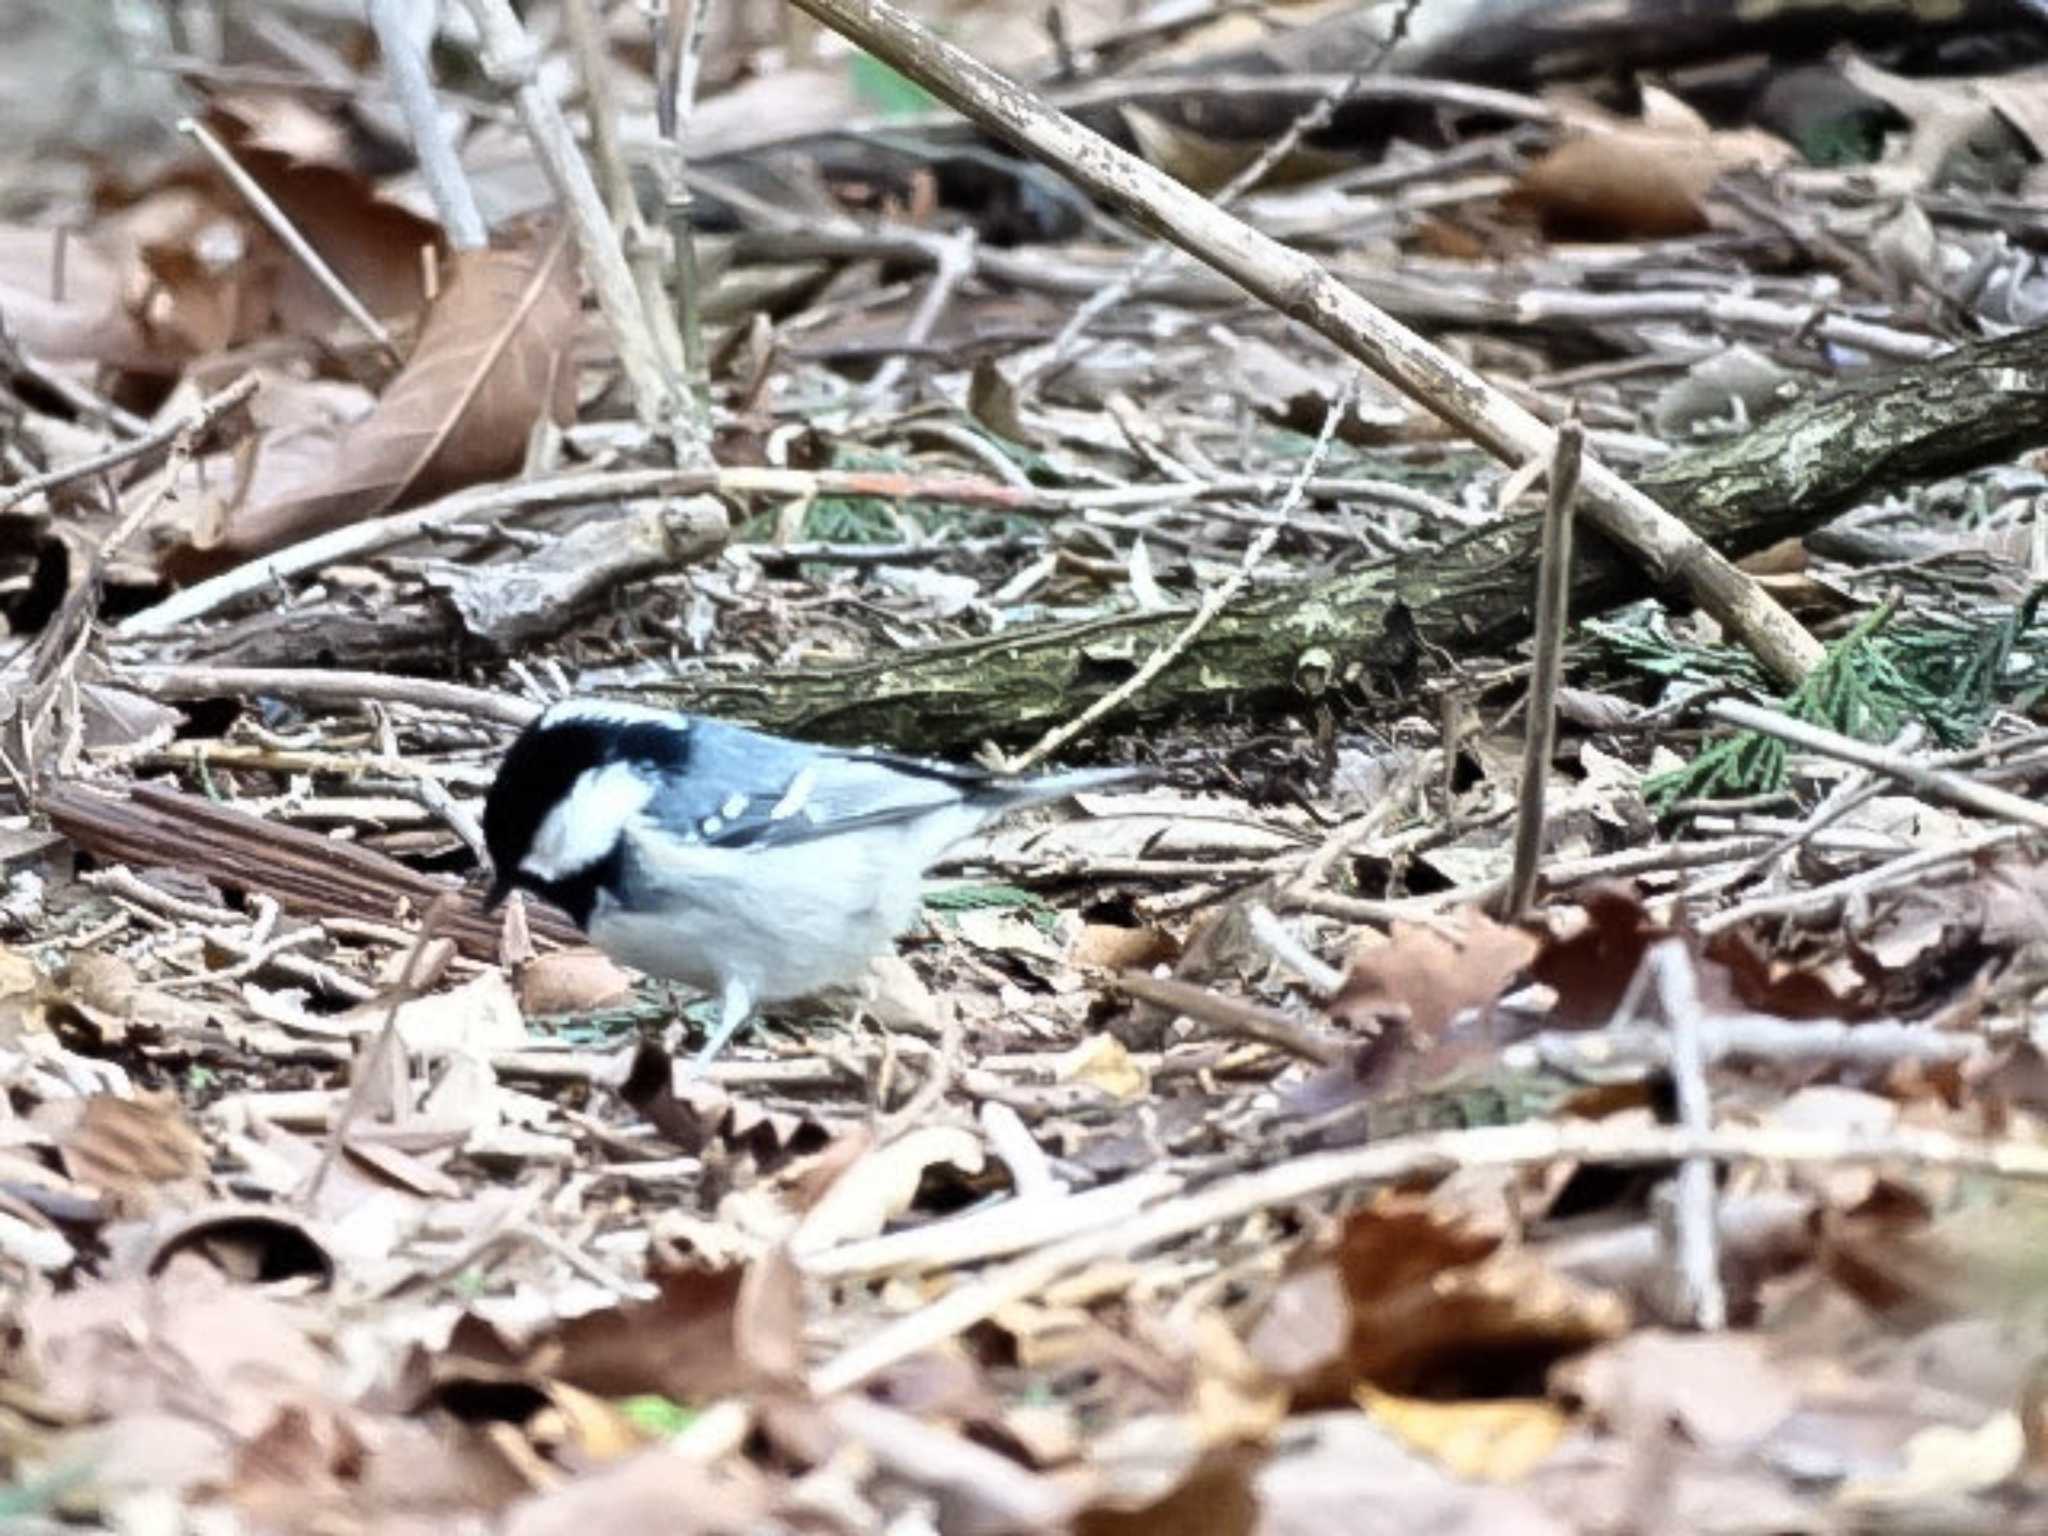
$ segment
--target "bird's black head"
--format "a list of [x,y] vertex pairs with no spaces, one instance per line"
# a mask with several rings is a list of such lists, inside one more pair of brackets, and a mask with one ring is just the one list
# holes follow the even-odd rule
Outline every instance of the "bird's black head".
[[692,751],[688,716],[600,700],[570,700],[553,706],[519,736],[504,757],[484,805],[483,830],[494,873],[484,909],[491,910],[514,888],[529,889],[562,907],[581,924],[586,923],[597,891],[616,865],[626,824],[643,809],[668,774],[682,771]]

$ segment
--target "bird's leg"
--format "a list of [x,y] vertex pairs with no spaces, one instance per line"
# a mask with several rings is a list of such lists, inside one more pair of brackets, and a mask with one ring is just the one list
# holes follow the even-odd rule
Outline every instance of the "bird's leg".
[[722,993],[722,1015],[718,1025],[695,1059],[694,1067],[700,1071],[712,1064],[753,1010],[753,993],[745,983],[735,979],[727,982]]
[[687,1031],[687,1023],[675,983],[662,980],[659,985],[668,1020],[662,1032],[662,1046],[672,1057],[679,1054]]

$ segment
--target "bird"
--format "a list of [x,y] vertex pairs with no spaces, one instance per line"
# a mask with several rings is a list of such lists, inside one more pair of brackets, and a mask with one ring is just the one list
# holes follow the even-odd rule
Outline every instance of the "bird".
[[803,997],[856,979],[918,918],[924,873],[946,850],[1010,811],[1150,778],[1149,768],[1099,768],[1020,776],[882,751],[806,744],[712,718],[598,697],[571,697],[548,706],[506,750],[486,799],[481,826],[493,870],[483,908],[491,912],[516,888],[559,906],[609,957],[653,977],[686,983],[719,999],[720,1020],[695,1060],[698,1070],[712,1064],[758,1005]]

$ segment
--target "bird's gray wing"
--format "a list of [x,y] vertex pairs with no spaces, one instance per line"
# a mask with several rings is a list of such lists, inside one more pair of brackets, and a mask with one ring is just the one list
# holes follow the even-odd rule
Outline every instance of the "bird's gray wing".
[[678,842],[724,848],[783,846],[909,820],[957,805],[989,777],[978,771],[883,754],[815,748],[701,720],[692,733],[690,757],[684,770],[665,775],[663,785],[642,814]]

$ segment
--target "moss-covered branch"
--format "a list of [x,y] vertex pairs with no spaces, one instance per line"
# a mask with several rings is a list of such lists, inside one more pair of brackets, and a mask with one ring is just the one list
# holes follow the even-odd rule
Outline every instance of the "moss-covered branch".
[[[1814,529],[1842,511],[1893,489],[2005,459],[2048,441],[2048,332],[2033,331],[1958,350],[1934,362],[1871,377],[1783,411],[1736,440],[1678,456],[1637,478],[1640,485],[1731,559]],[[1526,638],[1540,519],[1517,515],[1438,548],[1419,549],[1358,572],[1243,601],[1212,624],[1180,660],[1103,724],[1107,732],[1145,722],[1266,713],[1337,691],[1349,697],[1397,686],[1412,674],[1426,644],[1458,654],[1497,654]],[[676,704],[823,740],[888,742],[905,748],[958,751],[981,741],[1026,738],[1088,706],[1187,622],[1187,610],[1106,617],[964,641],[843,668],[682,683],[663,691]],[[1573,589],[1573,614],[1593,615],[1648,593],[1639,568],[1591,531],[1581,537]]]

